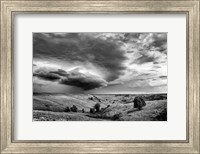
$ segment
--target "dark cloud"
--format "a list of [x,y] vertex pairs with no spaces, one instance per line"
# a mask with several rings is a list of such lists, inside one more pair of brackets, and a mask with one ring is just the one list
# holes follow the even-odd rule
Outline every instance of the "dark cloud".
[[137,76],[148,76],[153,74],[151,73],[142,73]]
[[92,35],[86,35],[83,33],[64,33],[60,34],[54,33],[33,33],[33,54],[34,58],[45,59],[56,59],[63,62],[74,63],[78,62],[84,65],[85,64],[90,63],[101,68],[105,70],[109,73],[106,78],[107,81],[111,81],[115,79],[120,75],[123,74],[123,70],[126,69],[123,64],[123,63],[127,58],[124,51],[120,47],[118,43],[111,40],[106,40],[96,37]]
[[49,68],[39,68],[33,73],[35,77],[38,77],[45,80],[52,81],[56,81],[61,84],[73,86],[81,88],[84,90],[89,90],[97,88],[104,86],[107,86],[107,82],[99,77],[88,73],[86,74],[79,72],[77,69],[73,70],[67,72],[61,69],[57,69],[57,70]]
[[36,70],[35,71],[33,74],[33,76],[41,78],[45,80],[54,81],[61,79],[60,78],[60,76],[56,74],[49,71],[49,69],[42,67],[44,68],[40,68]]
[[146,42],[143,46],[147,49],[150,50],[154,50],[159,51],[165,53],[166,53],[167,47],[167,33],[153,33],[148,37],[146,39],[147,41]]
[[58,83],[74,86],[79,87],[85,90],[89,90],[97,88],[104,86],[108,85],[106,84],[108,83],[104,80],[97,78],[93,77],[95,76],[90,76],[79,73],[76,73],[75,77],[74,75],[69,75],[68,77],[61,79],[62,80]]
[[96,76],[88,73],[84,74],[85,73],[81,73],[80,74],[79,69],[76,69],[72,70],[68,72],[64,73],[63,71],[59,71],[58,75],[59,73],[61,76],[65,76],[65,77],[61,79],[59,83],[69,85],[80,87],[85,90],[89,90],[97,88],[104,86],[108,85],[107,84],[107,82],[99,77]]
[[129,50],[129,51],[126,52],[128,53],[134,53],[134,51],[133,50]]
[[70,74],[65,71],[61,69],[59,69],[55,71],[50,71],[50,73],[57,74],[57,75],[65,77],[66,76]]
[[159,78],[163,79],[167,79],[167,76],[159,76]]
[[154,60],[153,64],[159,64],[161,62],[155,61]]

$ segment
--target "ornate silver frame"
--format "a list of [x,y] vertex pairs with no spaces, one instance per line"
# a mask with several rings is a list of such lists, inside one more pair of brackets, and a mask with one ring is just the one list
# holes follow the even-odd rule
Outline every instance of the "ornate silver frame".
[[[199,15],[200,11],[199,6],[199,0],[186,0],[182,1],[176,0],[140,0],[142,1],[134,0],[126,0],[128,1],[118,0],[109,1],[97,0],[74,1],[68,0],[61,1],[59,0],[48,0],[50,1],[42,0],[39,1],[35,0],[0,0],[1,4],[1,53],[0,51],[1,61],[0,69],[1,73],[0,76],[1,82],[0,86],[1,96],[0,94],[1,102],[1,153],[199,153],[200,151],[199,144],[200,146],[199,130],[200,132],[199,121],[199,91],[200,66],[199,63]],[[187,84],[187,89],[187,141],[159,141],[158,140],[152,141],[84,141],[16,141],[13,138],[13,105],[14,101],[13,94],[13,87],[14,83],[13,76],[13,18],[16,13],[148,13],[159,13],[157,14],[166,13],[174,14],[183,13],[187,15]]]

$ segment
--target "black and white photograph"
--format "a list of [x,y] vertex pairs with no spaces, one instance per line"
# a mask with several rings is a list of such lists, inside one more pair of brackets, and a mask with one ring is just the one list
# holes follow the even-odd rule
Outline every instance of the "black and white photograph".
[[77,33],[59,32],[43,33],[33,33],[33,121],[167,121],[167,32],[114,32],[75,32]]

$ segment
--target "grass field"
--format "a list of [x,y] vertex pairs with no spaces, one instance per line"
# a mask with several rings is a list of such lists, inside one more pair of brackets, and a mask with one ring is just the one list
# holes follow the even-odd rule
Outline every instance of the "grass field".
[[[141,111],[136,108],[133,108],[133,101],[136,95],[128,94],[120,94],[116,95],[112,94],[108,95],[107,94],[103,95],[77,95],[69,94],[71,95],[61,94],[34,94],[33,99],[33,121],[167,121],[167,94],[149,94],[139,95],[146,101],[146,106],[143,107]],[[100,105],[100,111],[92,113],[90,111],[98,102]],[[66,108],[71,108],[74,104],[77,108],[76,112],[71,111],[67,111]]]

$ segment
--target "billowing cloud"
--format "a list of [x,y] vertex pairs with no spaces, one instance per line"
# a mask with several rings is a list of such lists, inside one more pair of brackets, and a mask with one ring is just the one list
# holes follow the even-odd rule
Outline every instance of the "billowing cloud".
[[78,87],[83,89],[84,90],[89,90],[97,88],[104,86],[107,86],[107,81],[104,80],[97,76],[93,75],[89,73],[85,73],[85,74],[80,72],[79,69],[69,70],[71,71],[65,71],[61,69],[49,68],[40,68],[34,71],[36,72],[33,73],[34,77],[37,77],[46,80],[50,81],[54,81],[60,84],[68,85]]
[[159,78],[163,79],[167,79],[167,76],[159,76]]
[[69,85],[80,87],[85,90],[89,90],[97,88],[104,86],[108,85],[107,84],[107,82],[105,80],[98,78],[95,76],[87,74],[83,74],[79,72],[74,72],[72,73],[71,73],[66,77],[62,79],[61,80],[59,83]]
[[139,56],[135,56],[138,58],[132,59],[134,60],[130,63],[141,64],[143,64],[149,62],[153,62],[151,63],[157,64],[162,63],[164,59],[164,62],[166,62],[167,55],[166,57],[166,55],[161,53],[157,51],[147,51],[145,52],[138,52],[137,55]]
[[126,41],[130,46],[131,48],[135,48],[140,51],[145,51],[143,50],[150,51],[158,51],[166,54],[167,46],[167,33],[126,33],[124,36]]
[[152,33],[152,34],[145,38],[145,42],[143,46],[146,48],[150,50],[154,50],[162,52],[165,52],[166,54],[167,44],[167,33]]
[[126,69],[123,64],[123,63],[127,58],[124,51],[120,49],[120,45],[112,40],[105,40],[100,38],[95,35],[86,35],[83,33],[66,33],[62,34],[52,33],[34,33],[33,38],[33,54],[34,58],[43,59],[56,59],[57,61],[61,61],[71,63],[78,63],[84,65],[92,64],[93,66],[97,66],[103,73],[106,72],[107,76],[104,78],[108,81],[111,81],[115,79],[120,75],[123,74],[123,70]]
[[55,73],[54,73],[50,71],[52,69],[49,68],[44,67],[37,69],[33,72],[33,76],[41,78],[45,80],[56,81],[54,80],[59,80],[60,78],[60,76]]
[[[149,33],[144,33],[34,33],[33,36],[33,76],[37,79],[33,82],[40,80],[40,84],[37,84],[38,89],[44,86],[41,86],[43,81],[47,84],[51,85],[55,87],[59,85],[58,89],[63,89],[68,92],[72,91],[73,93],[76,91],[87,93],[89,91],[92,93],[98,91],[98,88],[101,92],[110,90],[117,91],[129,91],[138,89],[143,90],[153,88],[156,92],[156,87],[163,87],[160,89],[166,89],[167,79],[167,33]],[[45,86],[47,90],[48,86]]]

